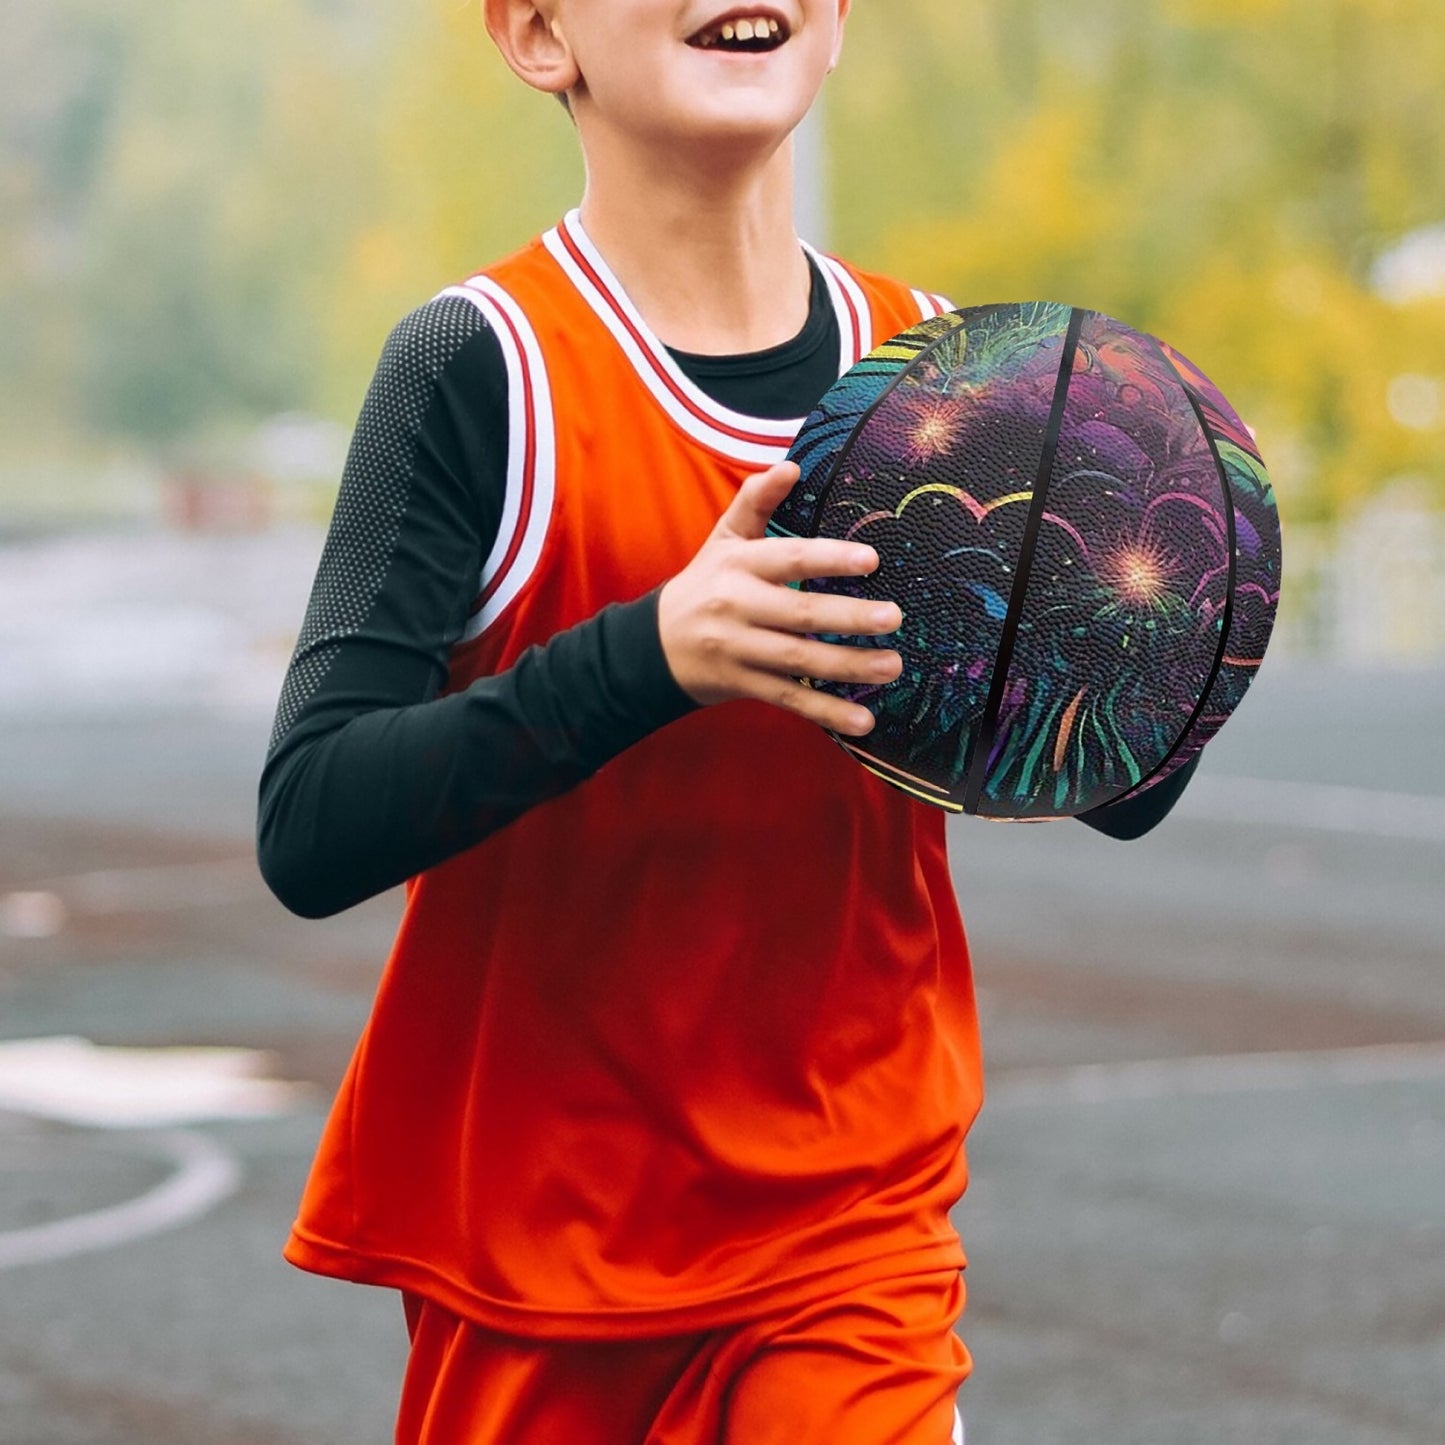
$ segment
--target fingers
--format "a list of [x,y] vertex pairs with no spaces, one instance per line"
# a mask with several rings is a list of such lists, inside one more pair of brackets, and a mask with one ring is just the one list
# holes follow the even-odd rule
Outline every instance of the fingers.
[[[904,668],[900,654],[886,646],[828,642],[791,631],[775,629],[755,616],[752,626],[740,636],[733,653],[733,663],[740,671],[736,695],[755,697],[786,709],[843,735],[864,736],[875,724],[869,709],[832,694],[832,690],[808,685],[803,679],[813,683],[879,689],[896,680]],[[865,626],[876,634],[892,632],[893,626],[883,626],[881,618],[874,624],[854,622],[846,631],[860,633]],[[854,608],[870,606],[835,597],[803,598],[798,600],[842,605]],[[890,603],[878,610],[898,612]]]
[[[900,629],[903,615],[893,602],[847,596],[827,590],[827,580],[866,576],[877,570],[880,558],[872,547],[839,539],[766,536],[769,518],[800,477],[797,466],[784,462],[747,479],[691,563],[659,591],[658,633],[674,679],[694,700],[705,705],[735,698],[751,698],[774,704],[843,736],[863,736],[874,727],[869,709],[799,680],[804,678],[847,687],[880,688],[894,680],[903,668],[898,654],[885,646],[849,644],[843,639],[877,639]],[[816,591],[792,585],[809,581],[819,584]]]
[[783,462],[745,480],[734,499],[719,521],[717,530],[744,539],[764,538],[769,518],[799,479],[800,471],[795,463]]
[[843,700],[809,687],[793,679],[778,678],[768,691],[760,695],[761,699],[842,736],[860,738],[870,733],[876,723],[872,715],[864,706]]
[[743,660],[755,670],[831,684],[881,687],[895,680],[902,671],[902,656],[890,649],[833,644],[811,639],[772,634],[762,636]]
[[870,575],[879,567],[879,556],[873,548],[864,544],[824,538],[773,537],[750,543],[748,568],[769,582],[788,584],[809,580]]
[[768,586],[747,592],[748,619],[752,625],[787,633],[843,637],[872,637],[893,634],[902,626],[903,614],[894,602],[853,598],[831,593]]
[[801,473],[795,463],[784,462],[746,479],[718,524],[714,534],[763,544],[750,555],[750,569],[772,582],[791,583],[813,578],[859,576],[871,574],[879,565],[878,553],[870,546],[835,539],[767,538],[766,529],[772,514],[795,485]]

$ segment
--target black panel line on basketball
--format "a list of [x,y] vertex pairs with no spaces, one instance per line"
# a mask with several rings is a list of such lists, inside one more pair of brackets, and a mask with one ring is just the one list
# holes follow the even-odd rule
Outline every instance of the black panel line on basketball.
[[964,812],[976,814],[996,736],[1008,675],[1025,604],[1034,555],[1043,520],[1053,468],[1061,438],[1069,388],[1086,312],[1075,306],[1071,312],[1035,486],[1021,543],[1009,603],[996,654],[987,702],[965,771]]
[[1139,795],[1168,766],[1188,739],[1204,710],[1228,653],[1228,641],[1232,625],[1237,574],[1237,557],[1234,495],[1217,444],[1197,396],[1154,337],[1141,333],[1154,348],[1159,358],[1180,384],[1192,408],[1211,453],[1223,491],[1228,554],[1227,589],[1220,636],[1214,660],[1198,702],[1180,733],[1158,764],[1138,782],[1109,802],[1117,802]]
[[[814,511],[811,535],[815,537],[826,506],[827,499],[855,444],[862,435],[874,415],[897,387],[924,361],[968,323],[960,319],[957,325],[946,331],[921,350],[897,372],[855,423],[820,487]],[[1002,310],[1001,305],[990,310]]]

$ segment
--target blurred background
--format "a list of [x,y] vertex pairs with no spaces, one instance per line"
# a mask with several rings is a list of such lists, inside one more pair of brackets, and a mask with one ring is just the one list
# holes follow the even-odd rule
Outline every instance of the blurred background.
[[[954,827],[953,857],[978,969],[994,1090],[973,1144],[975,1183],[958,1219],[973,1261],[968,1336],[980,1366],[965,1395],[974,1442],[1439,1444],[1445,1433],[1445,526],[1445,30],[1437,0],[856,0],[847,54],[807,135],[801,191],[814,240],[964,304],[1041,297],[1094,307],[1164,336],[1207,371],[1257,432],[1285,520],[1286,585],[1269,664],[1173,818],[1151,839],[1125,847],[1075,828]],[[323,1113],[362,1020],[397,917],[393,896],[321,925],[291,920],[264,893],[249,853],[255,780],[358,406],[387,331],[408,309],[551,224],[581,193],[576,139],[558,106],[518,86],[492,54],[475,5],[441,0],[243,0],[207,9],[174,1],[0,0],[0,1176],[0,1442],[12,1445],[385,1441],[404,1343],[395,1301],[297,1276],[276,1258]]]
[[[970,302],[1044,296],[1107,310],[1197,356],[1260,433],[1292,534],[1285,645],[1315,653],[1416,658],[1445,651],[1440,592],[1445,408],[1445,37],[1436,0],[1131,0],[971,2],[863,0],[853,20],[850,55],[831,85],[824,134],[828,242],[847,255]],[[358,401],[388,328],[412,305],[547,226],[580,192],[576,143],[555,106],[515,85],[491,52],[473,5],[362,0],[238,0],[218,15],[170,0],[123,8],[88,0],[6,0],[7,41],[0,67],[0,522],[11,531],[76,519],[152,520],[166,512],[246,510],[232,490],[255,486],[259,514],[322,516]]]

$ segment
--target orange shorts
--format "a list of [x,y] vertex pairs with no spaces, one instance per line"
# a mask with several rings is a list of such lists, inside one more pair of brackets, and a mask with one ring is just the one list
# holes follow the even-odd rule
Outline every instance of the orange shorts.
[[396,1445],[854,1445],[948,1445],[963,1439],[954,1397],[969,1369],[969,1356],[953,1329],[965,1303],[962,1277],[952,1271],[885,1282],[798,1310],[702,1334],[632,1342],[535,1340],[496,1333],[459,1319],[432,1302],[405,1296],[412,1343],[397,1425]]

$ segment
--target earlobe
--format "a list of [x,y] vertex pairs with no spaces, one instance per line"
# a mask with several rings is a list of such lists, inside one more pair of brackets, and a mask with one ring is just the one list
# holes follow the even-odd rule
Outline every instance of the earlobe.
[[551,12],[552,6],[545,0],[483,0],[484,21],[491,38],[514,73],[533,88],[550,93],[563,93],[575,87],[580,77],[570,46]]
[[838,0],[837,29],[837,36],[828,68],[828,74],[832,73],[840,62],[843,46],[846,23],[851,9],[851,0]]

